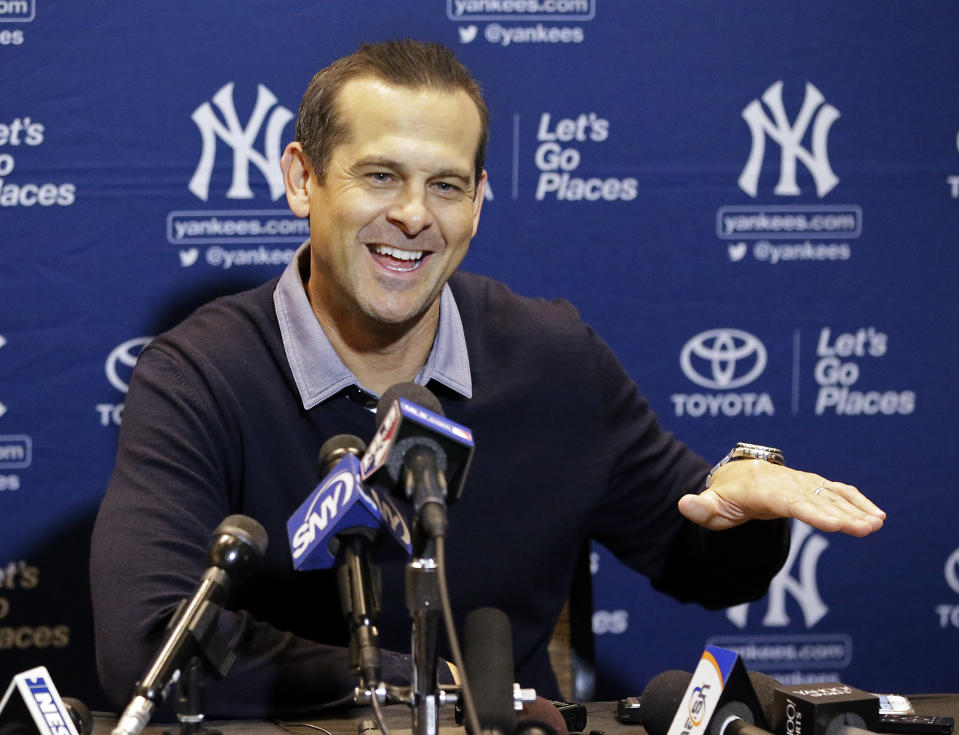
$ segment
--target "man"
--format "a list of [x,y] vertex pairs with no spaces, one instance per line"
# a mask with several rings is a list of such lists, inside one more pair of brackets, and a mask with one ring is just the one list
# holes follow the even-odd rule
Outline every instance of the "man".
[[[545,649],[567,592],[577,551],[587,537],[600,541],[666,593],[716,608],[760,597],[789,548],[786,518],[796,517],[821,529],[863,536],[881,527],[884,514],[854,488],[756,458],[725,462],[705,483],[709,465],[658,426],[654,416],[609,350],[567,303],[519,298],[498,282],[456,271],[478,226],[486,181],[483,165],[489,117],[476,84],[448,50],[436,44],[392,42],[367,46],[318,73],[303,97],[294,141],[284,155],[288,204],[296,215],[310,218],[310,239],[281,277],[257,289],[211,303],[143,350],[128,394],[116,467],[95,528],[91,561],[99,672],[106,691],[121,707],[162,639],[162,626],[179,600],[191,592],[204,567],[204,552],[211,530],[229,513],[249,514],[265,525],[271,540],[262,571],[240,590],[233,610],[220,615],[220,630],[239,655],[228,679],[208,691],[208,713],[227,716],[306,715],[328,704],[348,702],[354,682],[347,673],[346,633],[331,572],[293,572],[284,522],[317,482],[316,449],[332,434],[372,435],[375,398],[393,384],[413,380],[430,387],[452,419],[473,429],[477,449],[463,497],[450,510],[448,561],[452,600],[458,617],[483,604],[506,610],[513,628],[517,680],[550,697],[558,694]],[[386,682],[401,683],[409,676],[408,617],[404,604],[402,567],[385,564],[381,634]]]

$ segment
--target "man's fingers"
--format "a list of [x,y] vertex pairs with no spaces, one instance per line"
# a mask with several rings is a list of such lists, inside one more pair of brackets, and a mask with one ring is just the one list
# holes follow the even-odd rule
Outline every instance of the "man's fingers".
[[842,532],[860,538],[878,530],[883,524],[886,515],[853,486],[829,481],[814,475],[808,475],[807,479],[820,482],[807,488],[805,482],[796,484],[789,488],[780,486],[742,496],[750,498],[739,503],[731,498],[737,495],[719,484],[697,495],[687,495],[679,500],[679,510],[688,519],[711,530],[724,530],[738,525],[749,519],[767,519],[779,517],[792,517],[825,532]]
[[836,517],[840,522],[839,530],[855,536],[866,536],[882,527],[886,514],[867,499],[853,487],[839,483],[825,482],[813,491],[811,501],[819,510],[827,515]]
[[[832,497],[840,497],[862,512],[875,516],[884,520],[887,514],[859,491],[856,487],[843,483],[830,481],[823,479],[819,486],[824,489],[819,495],[825,494],[825,499]],[[815,495],[819,488],[813,491]]]
[[818,529],[829,532],[842,532],[859,537],[865,536],[879,529],[883,524],[884,514],[879,515],[863,509],[846,498],[849,490],[853,490],[852,498],[859,493],[853,487],[844,485],[840,488],[835,488],[842,483],[824,482],[812,490],[802,490],[791,498],[789,515]]

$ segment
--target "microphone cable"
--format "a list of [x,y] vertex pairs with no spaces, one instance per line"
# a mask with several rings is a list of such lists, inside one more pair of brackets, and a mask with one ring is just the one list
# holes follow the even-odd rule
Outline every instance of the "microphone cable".
[[[445,535],[440,535],[435,538],[436,546],[436,565],[437,583],[441,610],[453,661],[459,673],[460,681],[460,691],[465,717],[470,730],[475,735],[481,735],[480,725],[468,679],[460,646],[453,619],[446,575],[445,552]],[[375,689],[370,699],[375,723],[383,735],[390,735],[390,730],[385,721],[385,717]]]
[[390,735],[390,731],[386,724],[384,714],[375,689],[375,684],[371,697],[371,705],[375,722],[380,731],[384,735]]
[[452,612],[446,577],[445,550],[445,533],[435,537],[436,545],[437,581],[444,623],[447,633],[447,637],[453,661],[459,672],[460,678],[460,689],[466,721],[473,735],[481,735],[482,731],[480,725],[473,698],[468,682],[468,678],[453,620]]

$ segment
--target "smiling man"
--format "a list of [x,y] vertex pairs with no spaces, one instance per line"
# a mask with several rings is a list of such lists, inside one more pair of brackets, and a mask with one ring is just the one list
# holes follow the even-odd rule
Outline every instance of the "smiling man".
[[[586,541],[598,540],[665,594],[717,608],[760,597],[788,554],[788,518],[862,537],[881,527],[885,515],[853,487],[783,466],[781,456],[770,448],[739,444],[713,468],[662,428],[610,350],[567,302],[520,298],[501,283],[457,270],[478,227],[484,192],[488,115],[479,89],[464,67],[441,45],[409,41],[371,44],[318,72],[303,97],[293,141],[283,157],[287,196],[292,212],[310,219],[310,237],[280,277],[249,291],[214,301],[144,348],[126,399],[115,470],[94,527],[91,566],[98,664],[103,687],[121,708],[161,642],[165,623],[203,573],[209,533],[229,514],[242,513],[263,523],[270,540],[264,564],[219,617],[219,632],[239,656],[226,680],[208,686],[207,714],[229,717],[304,716],[351,700],[354,684],[334,573],[293,571],[285,522],[317,483],[316,451],[332,435],[373,436],[376,399],[389,385],[413,380],[432,389],[449,417],[473,430],[477,448],[463,496],[450,508],[447,557],[451,596],[458,619],[479,606],[496,606],[510,615],[517,680],[547,696],[559,697],[546,649],[565,600],[579,550]],[[409,681],[409,615],[405,606],[403,564],[383,564],[380,630],[384,681],[398,685]]]
[[[319,171],[310,160],[322,154],[307,150],[309,135],[287,147],[287,198],[293,213],[311,218],[310,274],[305,283],[311,306],[338,355],[363,386],[380,393],[395,383],[410,380],[424,363],[434,341],[440,316],[440,292],[465,256],[478,224],[486,182],[486,172],[477,167],[477,150],[485,136],[485,117],[464,89],[413,88],[397,86],[374,76],[362,76],[345,81],[336,98],[335,108],[341,120],[350,120],[348,131]],[[323,94],[322,81],[314,80],[303,104],[317,104],[310,91]]]

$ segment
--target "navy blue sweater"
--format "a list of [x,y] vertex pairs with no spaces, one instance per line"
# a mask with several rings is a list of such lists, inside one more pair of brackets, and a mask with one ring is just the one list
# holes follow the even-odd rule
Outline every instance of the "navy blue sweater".
[[[116,466],[95,526],[91,559],[98,667],[106,693],[122,707],[159,645],[163,625],[178,601],[192,592],[205,566],[205,549],[212,530],[229,514],[242,513],[260,520],[271,539],[262,570],[238,592],[219,625],[240,656],[226,680],[209,686],[207,714],[235,717],[300,716],[348,699],[355,683],[348,674],[347,637],[332,571],[293,572],[285,521],[317,483],[316,451],[329,436],[348,432],[369,440],[374,430],[374,416],[344,394],[304,411],[286,358],[274,310],[272,283],[212,302],[148,346],[139,357],[125,405]],[[506,610],[513,630],[517,680],[547,696],[558,696],[546,646],[568,592],[576,555],[585,538],[598,540],[668,595],[718,608],[760,597],[787,555],[788,534],[785,522],[756,522],[722,533],[710,533],[684,520],[675,508],[678,497],[701,487],[708,464],[663,430],[612,353],[567,303],[521,298],[493,280],[458,272],[450,281],[467,337],[474,393],[470,401],[433,383],[446,415],[473,430],[477,450],[462,498],[450,508],[447,557],[451,596],[457,618],[484,604]],[[393,684],[408,679],[409,616],[405,606],[402,564],[384,566],[381,642],[385,650],[384,679]]]

